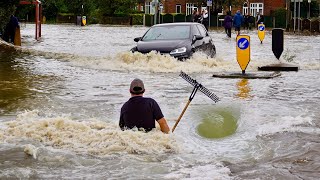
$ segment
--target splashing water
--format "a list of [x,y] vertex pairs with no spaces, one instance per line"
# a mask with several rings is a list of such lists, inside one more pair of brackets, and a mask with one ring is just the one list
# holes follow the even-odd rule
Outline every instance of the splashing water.
[[[18,115],[17,120],[6,122],[7,127],[2,128],[3,133],[0,137],[1,142],[16,139],[27,139],[39,142],[46,146],[50,146],[59,149],[64,149],[73,151],[79,153],[87,153],[95,155],[104,155],[116,153],[143,154],[150,154],[173,153],[178,152],[179,149],[174,138],[170,135],[164,134],[158,129],[152,131],[148,133],[131,131],[121,131],[115,123],[111,123],[100,121],[95,119],[83,121],[79,121],[73,120],[67,117],[52,117],[54,118],[40,117],[37,110],[26,112]],[[32,150],[36,148],[26,148],[26,152],[34,156],[35,156]]]

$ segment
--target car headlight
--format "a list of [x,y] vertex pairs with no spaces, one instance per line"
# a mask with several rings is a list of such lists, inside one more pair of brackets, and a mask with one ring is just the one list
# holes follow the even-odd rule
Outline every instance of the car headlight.
[[183,47],[175,49],[170,52],[170,55],[178,54],[185,53],[187,49],[186,47]]

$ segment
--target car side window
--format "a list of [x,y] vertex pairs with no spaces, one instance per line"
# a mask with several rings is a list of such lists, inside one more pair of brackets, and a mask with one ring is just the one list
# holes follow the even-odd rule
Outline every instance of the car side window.
[[197,26],[199,30],[201,35],[204,37],[208,36],[208,34],[206,30],[203,26],[199,25],[197,25]]
[[195,26],[193,26],[193,35],[201,35],[197,27]]

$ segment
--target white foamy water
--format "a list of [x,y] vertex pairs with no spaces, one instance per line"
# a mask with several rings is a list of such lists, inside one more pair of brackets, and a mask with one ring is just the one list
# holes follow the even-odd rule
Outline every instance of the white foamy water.
[[[37,111],[31,111],[19,115],[16,121],[6,122],[7,128],[2,129],[4,133],[2,136],[3,141],[10,141],[13,139],[21,139],[25,138],[41,142],[43,145],[61,149],[71,150],[78,153],[83,153],[103,156],[104,155],[118,153],[141,154],[149,154],[174,153],[178,152],[178,146],[174,138],[170,138],[170,135],[163,134],[159,129],[149,133],[129,131],[121,131],[116,123],[108,123],[104,121],[93,120],[88,120],[79,122],[66,117],[59,117],[51,118],[39,117]],[[33,148],[28,147],[26,151],[29,154],[35,157]]]
[[[107,178],[114,179],[262,179],[266,177],[276,179],[316,179],[320,165],[319,119],[320,81],[319,36],[299,36],[285,35],[285,50],[280,60],[285,63],[288,58],[301,69],[297,72],[282,72],[280,77],[272,79],[221,79],[211,77],[212,72],[241,72],[235,57],[235,40],[225,38],[224,32],[217,30],[209,31],[217,48],[216,58],[208,58],[199,52],[183,63],[168,56],[163,56],[152,52],[148,54],[132,53],[128,52],[135,44],[133,38],[142,36],[147,27],[130,27],[94,26],[78,27],[71,25],[43,25],[43,39],[39,42],[33,40],[35,26],[28,24],[22,31],[23,47],[8,55],[1,54],[1,76],[0,99],[4,106],[0,106],[0,153],[7,156],[0,156],[0,179],[16,178],[21,179],[103,179]],[[196,95],[173,134],[162,134],[158,128],[149,133],[134,131],[121,131],[118,126],[119,112],[123,103],[130,98],[128,90],[130,82],[135,77],[143,79],[146,89],[145,96],[155,98],[161,107],[170,127],[174,125],[186,103],[193,87],[179,76],[181,69],[218,96],[222,100],[216,104],[199,91]],[[266,38],[262,45],[256,35],[256,31],[248,32],[251,37],[251,59],[247,72],[257,72],[257,67],[278,62],[272,53],[271,46],[271,33],[267,31]],[[223,138],[213,139],[200,136],[196,128],[207,118],[214,122],[233,122],[236,129],[234,133]]]

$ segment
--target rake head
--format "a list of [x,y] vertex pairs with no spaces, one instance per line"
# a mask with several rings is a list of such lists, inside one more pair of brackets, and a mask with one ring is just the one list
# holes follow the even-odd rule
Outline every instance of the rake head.
[[185,73],[181,71],[180,75],[179,76],[181,77],[191,84],[191,85],[195,87],[198,86],[198,89],[207,96],[211,99],[216,103],[220,100],[216,95],[206,88],[199,83],[195,80],[190,77],[190,76]]

